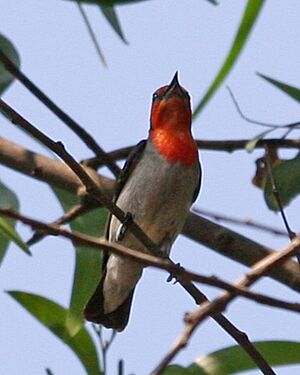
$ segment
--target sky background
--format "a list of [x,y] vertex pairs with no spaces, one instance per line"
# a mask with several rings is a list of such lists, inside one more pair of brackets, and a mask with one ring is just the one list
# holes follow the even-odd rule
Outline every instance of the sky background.
[[[60,0],[12,0],[1,6],[0,31],[14,43],[21,57],[23,71],[58,104],[91,133],[105,150],[109,151],[117,148],[134,144],[147,136],[152,93],[159,87],[168,83],[178,69],[182,85],[191,93],[194,105],[198,103],[215,76],[231,44],[245,7],[246,1],[221,1],[217,8],[204,0],[156,0],[118,7],[117,11],[129,45],[124,45],[105,20],[97,7],[86,7],[92,24],[108,63],[108,69],[102,66],[95,52],[78,10],[73,2]],[[4,260],[0,274],[1,293],[0,298],[0,372],[7,375],[29,374],[33,375],[44,374],[47,366],[57,375],[82,375],[86,373],[75,356],[69,349],[6,294],[4,290],[22,290],[43,295],[67,307],[70,296],[74,265],[74,250],[66,240],[48,238],[33,248],[33,257],[27,257],[16,246],[11,246]],[[257,71],[295,86],[300,87],[299,22],[300,2],[295,0],[287,2],[271,1],[266,3],[245,49],[226,82],[233,90],[242,108],[247,115],[258,120],[279,124],[299,121],[299,104],[255,75]],[[147,269],[136,291],[130,322],[126,330],[117,337],[109,353],[109,374],[116,374],[117,359],[124,358],[126,374],[148,374],[168,350],[183,328],[182,318],[184,313],[195,308],[192,299],[177,285],[166,284],[166,272]],[[201,208],[243,218],[250,218],[282,228],[281,218],[267,209],[261,191],[249,183],[255,171],[254,161],[263,154],[261,150],[250,154],[242,151],[231,154],[221,152],[201,151],[204,174],[201,193],[195,205]],[[225,314],[254,341],[275,339],[300,341],[299,317],[295,314],[262,306],[240,299],[230,306]],[[229,139],[252,138],[264,129],[241,120],[224,85],[192,125],[196,139]],[[23,87],[16,82],[4,95],[5,100],[49,136],[64,143],[69,151],[79,160],[92,155],[75,136]],[[0,166],[0,177],[20,198],[21,212],[42,220],[50,221],[61,215],[60,207],[47,186]],[[244,273],[246,268],[180,236],[173,248],[172,259],[187,268],[208,275],[215,275],[231,282]],[[234,344],[231,338],[211,320],[207,320],[195,334],[186,349],[176,357],[175,362],[187,365],[201,355]],[[1,117],[0,135],[37,152],[51,154]],[[262,279],[254,289],[297,302],[299,298],[296,293],[274,281]],[[281,249],[289,240],[245,228],[231,226],[237,231],[275,249]],[[299,232],[299,197],[286,211],[293,231]],[[280,368],[278,374],[299,374],[300,365],[286,369]],[[211,298],[218,294],[217,290],[203,286],[202,290]],[[26,240],[30,235],[29,229],[19,224],[20,232]],[[291,157],[295,154],[283,152],[280,156]],[[258,374],[254,370],[246,374]]]

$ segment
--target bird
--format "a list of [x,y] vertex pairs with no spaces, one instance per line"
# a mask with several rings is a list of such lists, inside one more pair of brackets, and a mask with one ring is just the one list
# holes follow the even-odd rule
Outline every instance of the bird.
[[[191,206],[197,197],[200,189],[201,179],[201,168],[197,146],[191,132],[192,114],[189,92],[180,85],[177,71],[170,84],[162,87],[155,91],[153,95],[150,117],[150,126],[148,138],[139,142],[130,154],[118,178],[114,200],[117,206],[125,212],[128,219],[132,219],[159,248],[162,255],[168,257],[173,243],[183,227]],[[83,312],[86,320],[93,322],[118,331],[123,331],[128,323],[135,287],[142,275],[144,267],[141,263],[112,253],[105,253],[103,257],[101,279],[96,289],[86,305]],[[115,216],[111,215],[107,219],[106,239],[111,243],[116,243],[143,252],[147,252],[147,248],[126,228],[126,221],[122,224]]]

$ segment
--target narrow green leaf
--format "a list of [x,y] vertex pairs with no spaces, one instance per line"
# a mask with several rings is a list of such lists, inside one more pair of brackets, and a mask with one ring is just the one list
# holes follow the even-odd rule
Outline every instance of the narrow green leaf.
[[248,0],[248,2],[243,16],[238,30],[232,45],[222,66],[213,82],[198,105],[196,107],[193,114],[194,118],[198,115],[217,90],[226,77],[227,76],[237,60],[248,38],[258,16],[264,3],[264,0]]
[[[15,65],[20,66],[20,59],[18,54],[16,50],[12,44],[4,35],[0,34],[0,50],[6,54],[14,63]],[[5,90],[12,82],[14,78],[10,73],[8,73],[3,64],[0,61],[0,94],[2,94]]]
[[9,291],[9,295],[15,299],[19,303],[41,323],[51,331],[55,335],[63,341],[76,355],[86,370],[88,375],[103,375],[99,367],[99,361],[95,345],[87,329],[83,325],[76,335],[72,335],[65,324],[67,313],[66,309],[54,302],[41,296],[20,291]]
[[[21,239],[14,229],[15,221],[9,218],[0,217],[0,264],[5,254],[10,241],[13,241],[19,246],[26,252],[30,254],[27,246]],[[0,181],[0,207],[4,209],[11,209],[15,211],[19,211],[19,203],[17,198],[15,194],[6,186]]]
[[[81,0],[82,3],[90,4],[94,4],[106,6],[121,5],[123,5],[137,2],[147,1],[145,0]],[[76,0],[68,0],[71,1],[78,1]],[[146,0],[148,1],[150,0]],[[215,0],[211,0],[213,1]]]
[[98,43],[96,35],[93,29],[87,14],[80,0],[77,0],[77,3],[79,11],[85,24],[89,35],[97,53],[100,60],[105,67],[107,66],[107,64],[105,58],[105,57],[102,51],[99,43]]
[[[75,334],[82,326],[83,322],[82,311],[92,293],[95,290],[101,276],[102,253],[94,250],[86,246],[76,246],[76,262],[71,299],[66,324],[69,328],[72,327],[72,333]],[[107,215],[107,210],[103,208],[99,209],[96,209],[75,219],[70,225],[72,230],[96,237],[102,236],[104,232]],[[54,193],[59,200],[65,212],[78,203],[76,195],[61,189],[53,188]]]
[[271,78],[260,73],[257,73],[257,75],[264,79],[286,93],[288,95],[294,99],[298,102],[300,102],[300,89],[282,82]]
[[100,5],[100,8],[104,16],[116,33],[121,39],[125,44],[128,44],[127,40],[126,40],[119,21],[115,8],[112,6],[106,6]]
[[[298,155],[297,157],[289,160],[283,161],[275,165],[272,169],[274,177],[277,187],[281,203],[283,207],[287,206],[291,201],[295,197],[300,194],[300,158]],[[268,206],[271,210],[278,211],[278,207],[273,195],[272,189],[272,185],[269,177],[265,186],[264,197],[266,202]]]
[[[257,369],[256,365],[239,345],[226,348],[198,358],[193,364],[186,368],[176,365],[169,366],[164,373],[164,375],[227,375],[235,374],[249,370],[253,370]],[[300,342],[282,341],[266,341],[253,343],[255,346],[271,366],[280,366],[296,364],[300,364]]]
[[2,236],[8,240],[12,241],[22,249],[27,255],[31,255],[31,254],[27,245],[22,240],[16,231],[11,223],[8,219],[4,217],[0,217],[0,243],[2,240]]

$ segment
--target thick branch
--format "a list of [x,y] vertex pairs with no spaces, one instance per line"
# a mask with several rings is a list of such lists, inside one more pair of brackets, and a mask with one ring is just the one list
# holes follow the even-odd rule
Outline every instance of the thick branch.
[[[186,236],[217,252],[238,262],[250,267],[263,258],[274,251],[269,248],[264,246],[250,239],[222,226],[197,215],[190,213],[187,219],[184,227],[182,233]],[[299,292],[300,290],[300,276],[298,264],[294,261],[290,260],[286,260],[285,263],[276,267],[270,272],[269,276],[282,283]]]
[[[221,254],[247,266],[251,266],[259,260],[269,254],[272,250],[241,235],[222,226],[197,215],[190,213],[183,229],[183,234],[193,240]],[[6,166],[29,176],[75,193],[81,185],[80,181],[69,168],[62,162],[34,153],[0,137],[0,163]],[[300,291],[300,276],[298,264],[291,260],[287,260],[284,264],[280,265],[273,270],[269,276],[297,291]],[[114,188],[114,181],[100,175],[96,175],[92,169],[86,168],[88,172],[98,184],[99,188],[107,194],[111,196]]]
[[[82,185],[80,180],[68,166],[60,161],[32,152],[12,142],[0,137],[0,164],[4,165],[14,170],[36,179],[66,190],[76,193]],[[114,181],[98,174],[92,168],[85,167],[86,172],[90,175],[102,191],[112,196],[114,187]]]

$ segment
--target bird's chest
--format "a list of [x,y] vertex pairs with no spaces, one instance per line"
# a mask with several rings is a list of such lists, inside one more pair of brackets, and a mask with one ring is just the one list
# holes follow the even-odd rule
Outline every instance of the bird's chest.
[[[187,168],[180,163],[171,164],[165,160],[159,155],[150,153],[146,158],[142,158],[124,187],[116,203],[123,210],[132,214],[136,222],[156,244],[171,243],[180,231],[183,225],[190,207],[195,189],[198,183],[199,175],[198,165]],[[115,242],[117,233],[121,223],[113,216],[110,227],[110,240]],[[123,243],[130,247],[142,248],[137,240],[130,233],[126,233]]]

